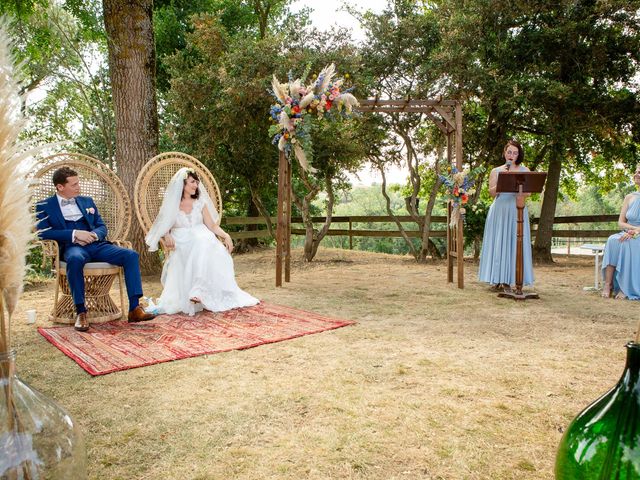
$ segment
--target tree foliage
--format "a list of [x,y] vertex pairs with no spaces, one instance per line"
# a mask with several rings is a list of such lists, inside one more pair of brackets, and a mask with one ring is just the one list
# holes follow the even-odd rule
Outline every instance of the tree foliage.
[[550,259],[550,242],[556,202],[562,187],[571,194],[576,189],[575,174],[580,173],[588,181],[606,184],[617,172],[616,163],[628,164],[637,162],[638,110],[637,90],[632,89],[640,52],[639,19],[635,2],[620,1],[602,2],[568,1],[540,3],[522,2],[496,2],[441,0],[435,6],[443,21],[443,48],[440,58],[442,71],[448,72],[448,91],[466,98],[481,124],[470,123],[467,117],[465,135],[477,149],[466,151],[487,164],[499,164],[502,146],[510,136],[517,135],[527,144],[530,164],[549,173],[535,248],[538,259]]
[[[431,11],[421,11],[415,2],[400,0],[390,3],[382,14],[365,13],[361,17],[361,22],[368,35],[368,41],[362,49],[362,53],[370,96],[393,100],[406,99],[427,99],[434,96],[438,88],[439,74],[432,68],[434,56],[440,44],[440,35],[437,18]],[[408,247],[417,261],[424,261],[429,252],[435,256],[440,255],[430,238],[431,216],[439,186],[438,173],[445,144],[436,128],[429,128],[430,120],[425,114],[413,113],[395,113],[382,115],[376,123],[370,122],[370,126],[379,129],[378,143],[369,149],[369,158],[383,174],[382,193],[387,201],[387,214],[393,216],[390,197],[386,189],[385,170],[391,165],[404,165],[408,174],[408,184],[406,190],[406,210],[418,225],[422,235],[422,242],[415,242],[405,232],[405,227],[396,218],[396,223]],[[419,206],[419,197],[427,198],[421,212]]]
[[[554,2],[459,0],[390,0],[382,13],[351,11],[360,21],[368,38],[360,45],[352,43],[344,29],[319,32],[310,27],[306,10],[294,15],[288,10],[292,0],[157,0],[153,5],[162,150],[179,149],[200,158],[210,167],[223,187],[226,213],[268,217],[275,212],[278,154],[268,136],[271,75],[298,75],[310,64],[312,73],[335,61],[341,76],[348,73],[358,98],[457,98],[464,102],[464,159],[472,168],[483,164],[488,172],[500,162],[504,141],[515,136],[524,143],[527,166],[549,173],[536,243],[537,257],[549,259],[552,218],[565,199],[581,198],[589,185],[602,191],[603,199],[627,180],[627,170],[640,160],[638,69],[640,53],[640,22],[637,0],[562,0]],[[73,147],[110,162],[115,158],[115,133],[111,83],[106,64],[107,47],[101,0],[11,0],[0,3],[0,14],[10,14],[13,40],[28,77],[26,110],[32,121],[32,129],[48,140],[72,140]],[[327,209],[349,186],[347,172],[358,170],[366,159],[383,171],[393,164],[404,164],[409,178],[403,189],[406,209],[426,236],[422,243],[407,239],[406,247],[418,260],[427,256],[431,211],[439,211],[437,169],[445,147],[442,136],[423,115],[412,114],[381,116],[368,114],[343,125],[321,125],[313,133],[317,175],[296,172],[294,187],[297,214],[310,217],[321,193]],[[311,259],[330,222],[318,228],[308,221],[304,255]],[[388,213],[395,213],[395,196],[384,186],[389,200]],[[485,189],[478,189],[474,202],[489,201]],[[609,209],[608,203],[591,202],[593,209]]]

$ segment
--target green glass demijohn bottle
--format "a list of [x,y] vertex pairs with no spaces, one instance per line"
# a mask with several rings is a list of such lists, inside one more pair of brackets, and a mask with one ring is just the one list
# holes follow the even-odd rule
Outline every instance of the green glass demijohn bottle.
[[631,342],[626,345],[627,351],[627,359],[625,369],[618,383],[608,392],[591,404],[574,419],[564,434],[557,453],[555,468],[555,480],[640,480],[640,344]]

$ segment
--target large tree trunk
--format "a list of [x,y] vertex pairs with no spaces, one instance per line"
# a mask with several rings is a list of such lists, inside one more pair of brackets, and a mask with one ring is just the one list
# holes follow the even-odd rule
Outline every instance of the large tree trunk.
[[[158,153],[158,124],[156,94],[156,61],[152,17],[153,0],[103,0],[104,20],[108,40],[109,64],[113,98],[116,129],[116,164],[119,175],[127,189],[131,199],[133,199],[134,185],[139,171],[146,162]],[[134,214],[129,238],[140,255],[141,271],[146,274],[159,272],[160,264],[157,254],[150,254],[145,246],[143,232]]]
[[309,191],[309,193],[300,199],[295,194],[291,197],[301,213],[305,230],[305,239],[303,248],[304,254],[304,258],[307,262],[311,262],[317,253],[318,248],[322,240],[327,234],[332,222],[333,207],[335,200],[333,186],[329,177],[325,176],[325,184],[327,195],[327,212],[325,222],[320,230],[315,230],[311,210],[311,204],[320,191],[320,187],[311,183],[304,171],[301,171],[300,175],[303,182]]
[[533,255],[536,262],[541,263],[552,263],[551,247],[553,232],[553,225],[557,202],[564,149],[562,144],[556,140],[551,152],[545,190],[535,242],[533,250]]
[[386,177],[384,162],[377,162],[372,159],[371,161],[376,165],[380,172],[382,177],[381,192],[385,200],[387,215],[393,218],[400,233],[414,258],[418,261],[419,252],[415,247],[405,230],[402,224],[392,210],[391,205],[391,199],[386,189],[387,182]]
[[422,224],[422,245],[419,254],[419,261],[425,262],[429,252],[431,252],[433,259],[442,258],[442,256],[435,246],[430,237],[431,229],[431,221],[432,213],[436,200],[438,192],[442,183],[440,179],[440,167],[444,153],[442,148],[438,148],[437,153],[437,158],[434,167],[435,180],[430,192],[428,201]]

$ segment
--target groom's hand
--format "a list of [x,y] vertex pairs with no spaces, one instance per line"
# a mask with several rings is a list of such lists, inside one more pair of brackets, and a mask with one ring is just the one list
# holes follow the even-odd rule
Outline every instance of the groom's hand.
[[81,230],[75,230],[75,243],[85,246],[97,240],[97,235],[92,232]]

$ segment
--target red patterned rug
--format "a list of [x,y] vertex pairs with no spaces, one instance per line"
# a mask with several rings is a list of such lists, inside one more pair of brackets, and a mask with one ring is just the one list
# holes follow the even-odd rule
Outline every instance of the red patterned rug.
[[37,329],[45,338],[92,375],[101,375],[128,369],[196,356],[249,348],[264,344],[277,342],[341,327],[356,323],[284,306],[263,303],[256,306],[232,310],[222,313],[202,312],[192,317],[180,314],[158,316],[152,321],[130,324],[125,321],[116,321],[92,326],[88,332],[76,332],[72,326],[44,328]]

